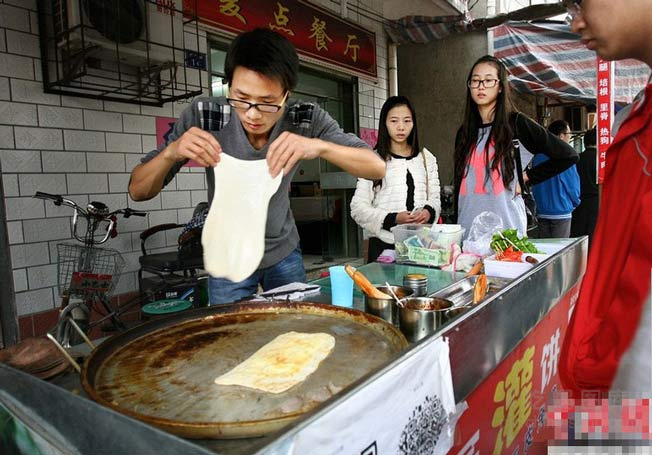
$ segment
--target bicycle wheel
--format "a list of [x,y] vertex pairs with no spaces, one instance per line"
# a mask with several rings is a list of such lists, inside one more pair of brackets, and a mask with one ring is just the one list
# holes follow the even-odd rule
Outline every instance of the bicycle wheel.
[[71,318],[81,328],[84,333],[88,333],[89,321],[89,310],[83,302],[74,302],[68,304],[61,312],[57,323],[55,336],[57,340],[63,347],[68,348],[85,342],[84,340],[70,322]]

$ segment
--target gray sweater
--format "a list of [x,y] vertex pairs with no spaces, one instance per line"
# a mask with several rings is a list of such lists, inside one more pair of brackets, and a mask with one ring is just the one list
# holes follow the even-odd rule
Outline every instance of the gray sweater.
[[[223,152],[242,160],[258,160],[266,158],[268,146],[283,132],[288,131],[305,137],[316,138],[346,146],[362,148],[370,148],[366,143],[353,134],[344,132],[328,113],[315,104],[289,100],[285,108],[285,113],[274,126],[267,144],[261,150],[256,150],[250,143],[237,115],[232,115],[232,109],[227,103],[224,97],[202,97],[194,100],[190,106],[183,111],[163,145],[147,154],[141,162],[147,162],[157,155],[171,142],[175,141],[186,131],[193,126],[212,132],[222,147]],[[299,245],[299,236],[290,207],[289,194],[290,183],[297,168],[298,163],[283,179],[277,191],[270,200],[266,225],[265,244],[265,252],[259,268],[266,268],[279,262],[289,255]],[[213,168],[208,167],[206,171],[209,204],[212,200],[214,191],[214,177]],[[181,161],[172,168],[165,179],[165,186],[171,181],[179,170],[188,161]]]

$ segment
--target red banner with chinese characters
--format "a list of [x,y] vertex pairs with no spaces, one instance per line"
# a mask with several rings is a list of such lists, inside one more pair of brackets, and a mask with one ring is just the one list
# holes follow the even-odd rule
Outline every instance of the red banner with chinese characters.
[[449,453],[459,455],[494,454],[547,454],[548,443],[555,435],[554,428],[548,425],[546,420],[548,403],[552,403],[552,397],[561,387],[557,371],[558,357],[570,315],[570,310],[579,290],[579,285],[569,291],[548,314],[471,394],[467,399],[469,408],[463,413],[456,427],[455,445]]
[[607,150],[612,140],[611,134],[614,106],[613,93],[614,66],[612,62],[606,61],[598,57],[597,60],[597,81],[598,85],[597,90],[597,147],[598,157],[597,164],[598,168],[597,173],[598,179],[598,183],[603,183],[606,163],[606,156]]
[[[286,36],[295,46],[300,54],[369,76],[377,77],[375,34],[324,9],[301,0],[197,0],[197,15],[200,22],[236,33],[261,27],[271,29]],[[189,16],[194,14],[195,0],[183,0],[184,10]]]

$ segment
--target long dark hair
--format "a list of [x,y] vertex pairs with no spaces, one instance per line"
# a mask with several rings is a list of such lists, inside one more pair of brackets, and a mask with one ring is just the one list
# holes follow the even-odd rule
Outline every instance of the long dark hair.
[[[513,142],[514,134],[512,122],[512,115],[516,110],[511,100],[510,87],[507,78],[507,71],[503,63],[493,56],[485,55],[477,60],[472,66],[467,77],[467,94],[464,121],[458,133],[454,158],[455,168],[455,184],[458,189],[467,171],[467,164],[470,158],[470,153],[477,140],[478,131],[482,124],[482,119],[479,112],[477,104],[473,101],[468,83],[472,77],[473,71],[478,64],[489,63],[497,69],[500,89],[494,109],[494,119],[490,134],[485,151],[487,176],[494,170],[498,170],[501,174],[503,183],[507,187],[514,178]],[[489,163],[488,156],[488,146],[493,138],[495,153],[493,160]]]
[[[392,96],[387,99],[381,108],[378,133],[378,138],[375,149],[384,161],[389,161],[391,158],[391,138],[386,124],[389,111],[398,106],[405,106],[410,110],[412,117],[412,122],[413,126],[411,132],[407,138],[407,142],[411,147],[413,156],[419,153],[420,149],[419,145],[416,113],[409,100],[403,96]],[[382,180],[374,180],[374,189],[382,186]]]

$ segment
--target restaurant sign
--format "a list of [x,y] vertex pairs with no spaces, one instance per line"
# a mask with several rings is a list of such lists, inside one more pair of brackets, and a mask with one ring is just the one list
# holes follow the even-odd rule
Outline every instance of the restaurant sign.
[[597,63],[597,102],[598,106],[597,113],[597,149],[598,153],[597,168],[598,183],[603,183],[605,174],[606,160],[607,151],[612,141],[612,136],[611,132],[613,120],[614,104],[613,82],[614,80],[614,67],[613,63],[602,59],[598,56]]
[[268,28],[286,36],[295,46],[300,54],[341,67],[347,70],[373,77],[377,76],[375,34],[324,9],[302,0],[282,0],[278,1],[258,0],[183,0],[184,12],[188,15],[194,15],[195,4],[197,9],[196,13],[200,22],[236,33],[261,27]]

